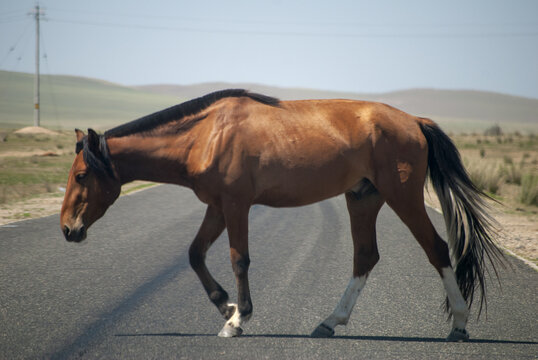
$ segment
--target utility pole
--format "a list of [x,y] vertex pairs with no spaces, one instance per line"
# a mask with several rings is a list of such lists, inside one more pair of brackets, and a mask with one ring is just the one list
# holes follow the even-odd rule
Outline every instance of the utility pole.
[[40,57],[40,42],[39,38],[40,32],[40,16],[44,16],[44,11],[40,9],[38,2],[33,11],[29,13],[29,14],[34,16],[36,21],[36,39],[35,62],[35,67],[34,90],[34,126],[40,126],[40,63],[39,65]]

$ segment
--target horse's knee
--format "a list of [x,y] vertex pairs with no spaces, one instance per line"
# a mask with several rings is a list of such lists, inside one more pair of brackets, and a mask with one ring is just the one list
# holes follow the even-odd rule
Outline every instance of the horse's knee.
[[232,268],[235,275],[239,277],[247,274],[250,263],[249,255],[247,254],[245,255],[237,255],[232,257]]
[[[217,288],[209,292],[208,294],[210,301],[214,304],[221,310],[221,308],[223,304],[227,304],[229,297],[228,293],[219,285],[218,284]],[[222,310],[227,310],[223,308]]]

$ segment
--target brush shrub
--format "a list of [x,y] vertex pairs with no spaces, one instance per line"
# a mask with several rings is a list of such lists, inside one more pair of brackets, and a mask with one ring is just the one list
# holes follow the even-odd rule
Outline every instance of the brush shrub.
[[488,192],[492,194],[498,194],[502,182],[502,178],[498,169],[496,169],[496,164],[489,164],[484,166],[478,162],[473,162],[468,164],[467,165],[467,170],[472,181],[478,188],[484,191]]
[[538,206],[538,175],[531,174],[527,173],[522,176],[521,183],[521,189],[519,198],[520,202],[527,205],[531,205]]

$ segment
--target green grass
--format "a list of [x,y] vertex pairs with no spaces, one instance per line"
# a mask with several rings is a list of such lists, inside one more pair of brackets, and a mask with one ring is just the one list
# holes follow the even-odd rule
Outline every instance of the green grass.
[[0,164],[0,186],[8,186],[20,184],[27,185],[46,183],[56,183],[65,182],[70,167],[73,160],[73,156],[67,156],[63,156],[48,158],[49,157],[40,158],[36,156],[20,158],[11,158],[3,159]]
[[63,155],[56,157],[40,157],[36,156],[26,157],[0,158],[0,203],[5,203],[30,197],[35,194],[44,193],[51,193],[57,191],[59,186],[65,186],[67,180],[67,176],[73,160],[73,155]]
[[[65,186],[68,173],[74,158],[75,135],[70,131],[53,136],[40,134],[15,134],[11,131],[5,129],[0,132],[6,134],[4,142],[0,142],[0,204],[7,203],[28,198],[38,194],[56,192],[59,186]],[[59,156],[38,156],[48,152],[54,153]],[[27,155],[33,153],[37,155]]]

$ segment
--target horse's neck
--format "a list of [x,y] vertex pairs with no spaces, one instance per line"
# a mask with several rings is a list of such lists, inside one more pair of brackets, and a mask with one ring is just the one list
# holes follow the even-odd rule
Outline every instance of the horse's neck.
[[191,183],[188,175],[185,169],[185,161],[188,155],[189,146],[185,144],[179,144],[177,139],[142,137],[129,136],[131,137],[111,138],[107,140],[109,149],[114,166],[122,184],[136,180],[142,180],[166,183],[172,183],[191,187]]

